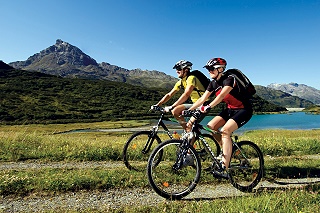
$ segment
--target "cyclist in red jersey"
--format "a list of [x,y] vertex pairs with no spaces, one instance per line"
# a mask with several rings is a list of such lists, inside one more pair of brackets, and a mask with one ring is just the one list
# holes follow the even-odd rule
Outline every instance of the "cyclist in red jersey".
[[[242,95],[239,90],[236,79],[232,76],[224,76],[223,73],[226,68],[227,63],[225,59],[219,58],[210,59],[204,67],[208,70],[212,79],[207,89],[200,99],[197,100],[189,110],[193,110],[200,107],[201,112],[207,112],[221,102],[225,102],[228,107],[219,114],[219,115],[215,117],[206,125],[211,129],[216,131],[220,129],[221,133],[221,138],[217,138],[222,144],[223,153],[222,156],[222,164],[224,168],[228,168],[230,161],[232,150],[231,134],[250,120],[253,112],[251,104],[249,99]],[[214,91],[216,96],[212,102],[207,105],[203,105],[208,98]],[[192,123],[192,119],[191,118],[187,126],[191,127]]]

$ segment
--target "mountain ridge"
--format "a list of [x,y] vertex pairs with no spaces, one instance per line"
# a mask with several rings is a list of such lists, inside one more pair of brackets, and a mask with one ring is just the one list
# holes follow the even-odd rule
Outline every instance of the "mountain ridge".
[[278,83],[272,83],[267,86],[269,88],[282,91],[289,94],[293,96],[297,96],[304,99],[309,100],[315,104],[319,105],[320,103],[320,90],[317,90],[317,89],[304,84],[300,84],[292,82],[287,84],[285,83],[282,84]]
[[137,69],[130,70],[114,65],[112,65],[106,62],[97,63],[95,59],[84,53],[79,48],[59,39],[57,39],[55,44],[31,56],[25,61],[15,61],[8,64],[16,69],[21,69],[29,71],[37,71],[53,75],[57,75],[63,77],[75,78],[96,79],[113,80],[111,81],[127,82],[133,85],[152,87],[155,85],[170,89],[178,79],[159,71],[152,71]]
[[[31,71],[36,71],[52,75],[70,78],[98,79],[115,81],[127,83],[133,85],[152,88],[153,87],[171,89],[178,79],[159,71],[153,70],[152,71],[137,69],[129,70],[116,65],[111,65],[110,63],[104,62],[99,63],[94,59],[80,50],[79,48],[59,39],[57,39],[55,44],[31,56],[25,61],[18,61],[9,63],[10,67]],[[310,89],[307,85],[303,85],[304,89],[308,94],[305,94],[306,92],[293,92],[278,85],[283,85],[281,84],[275,84],[280,87],[270,84],[267,88],[281,91],[292,96],[296,96],[303,99],[308,100],[314,103],[320,103],[320,91],[315,89]],[[282,97],[286,97],[289,104],[285,104],[286,107],[303,107],[310,106],[309,102],[302,100],[300,101],[293,97],[289,97],[283,94],[278,94]],[[276,93],[271,91],[268,92],[264,89],[258,89],[257,94],[261,97],[271,102],[278,97],[273,97],[271,96]],[[301,87],[298,83],[291,83],[291,86],[296,86]],[[273,103],[280,103],[283,101],[279,100]],[[290,106],[291,102],[294,106]]]
[[257,91],[257,95],[266,100],[274,104],[288,108],[306,108],[311,106],[315,104],[311,101],[297,96],[294,96],[288,93],[284,92],[280,90],[273,89],[271,88],[258,85],[254,85]]
[[[146,88],[125,83],[106,80],[71,78],[66,78],[34,71],[29,71],[13,69],[0,69],[0,124],[52,123],[87,122],[94,122],[107,120],[154,119],[158,118],[159,114],[149,112],[150,107],[156,103],[167,93],[167,89],[161,88]],[[258,113],[287,111],[284,107],[280,107],[257,96],[252,100],[254,111]],[[219,113],[226,105],[220,104],[210,111],[210,113]],[[172,104],[179,97],[180,93],[177,93],[167,104]]]

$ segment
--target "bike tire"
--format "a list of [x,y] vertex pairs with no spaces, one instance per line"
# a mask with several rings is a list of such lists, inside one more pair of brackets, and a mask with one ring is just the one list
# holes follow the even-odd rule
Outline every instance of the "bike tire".
[[[130,136],[130,137],[125,144],[123,150],[122,158],[125,165],[129,170],[141,171],[145,171],[147,164],[148,159],[151,152],[157,145],[161,143],[161,140],[158,135],[153,135],[155,134],[151,131],[139,131]],[[142,151],[148,141],[151,143],[150,147],[144,154]]]
[[242,141],[237,143],[238,147],[234,145],[231,158],[229,169],[229,179],[232,185],[236,188],[243,192],[252,192],[254,187],[258,185],[263,176],[264,168],[264,162],[263,155],[261,151],[257,145],[250,141]]
[[[181,149],[182,140],[172,139],[163,142],[156,147],[150,155],[148,162],[147,168],[147,172],[148,180],[151,186],[157,194],[167,199],[173,200],[177,200],[181,199],[191,193],[197,185],[200,179],[201,169],[201,164],[199,156],[197,154],[196,150],[192,147],[189,148],[188,154],[191,154],[195,166],[185,166],[179,169],[174,169],[173,165],[174,166],[177,160],[177,157]],[[161,155],[161,162],[156,162],[160,157],[157,155]]]

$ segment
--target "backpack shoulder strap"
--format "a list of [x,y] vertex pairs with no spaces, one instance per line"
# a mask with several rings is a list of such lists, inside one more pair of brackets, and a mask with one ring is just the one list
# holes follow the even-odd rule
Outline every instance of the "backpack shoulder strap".
[[229,70],[225,71],[225,75],[230,76],[230,75],[234,77],[238,83],[239,83],[245,88],[247,83],[249,82],[243,82],[243,80],[241,80],[238,76],[238,75],[242,75],[244,77],[242,78],[246,80],[246,76],[245,78],[244,75],[239,69],[227,69]]
[[[198,70],[193,70],[195,71],[190,71],[187,76],[186,81],[188,78],[188,77],[192,75],[197,78],[200,82],[201,83],[202,83],[198,77],[197,76],[196,72],[202,72]],[[205,92],[198,89],[195,87],[194,87],[193,91],[194,89],[198,94],[200,98],[202,96],[201,92]],[[182,83],[182,79],[181,82],[181,88],[185,89]]]

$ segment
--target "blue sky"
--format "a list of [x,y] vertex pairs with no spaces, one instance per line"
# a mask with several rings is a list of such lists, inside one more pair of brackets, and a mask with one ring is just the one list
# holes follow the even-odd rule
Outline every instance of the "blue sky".
[[176,61],[183,59],[190,60],[194,64],[193,68],[201,70],[208,74],[202,67],[212,57],[224,57],[228,63],[228,68],[238,68],[248,75],[254,84],[266,86],[271,83],[287,83],[294,82],[311,86],[320,89],[320,74],[319,70],[320,48],[320,0],[188,0],[94,0],[90,1],[78,0],[0,0],[1,9],[0,18],[1,23],[0,44],[0,59],[7,63],[15,61],[25,60],[30,56],[54,44],[56,39],[60,39],[80,48],[83,52],[95,59],[98,63],[105,62],[129,69],[137,68],[162,71],[170,75],[177,76],[172,68]]

